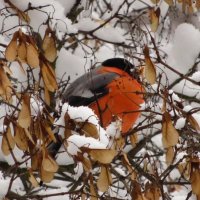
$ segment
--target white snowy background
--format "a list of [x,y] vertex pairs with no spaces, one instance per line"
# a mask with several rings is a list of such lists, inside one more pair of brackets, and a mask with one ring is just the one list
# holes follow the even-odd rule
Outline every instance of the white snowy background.
[[[158,45],[161,52],[166,55],[166,63],[182,74],[188,74],[197,61],[200,51],[200,24],[198,12],[186,19],[181,11],[181,6],[177,5],[177,12],[179,16],[173,20],[173,11],[168,16],[169,8],[168,4],[161,0],[159,4],[161,11],[160,19],[164,27],[164,31],[159,27],[157,33],[152,33]],[[27,10],[29,2],[34,7],[46,5],[51,5],[41,9],[46,12],[40,12],[36,10],[31,10],[27,13],[31,19],[30,24],[34,31],[40,33],[43,37],[45,30],[45,26],[40,24],[47,19],[47,15],[52,16],[51,27],[56,30],[56,35],[59,39],[63,38],[65,34],[74,34],[82,32],[90,32],[98,27],[118,11],[123,14],[126,10],[126,6],[120,7],[122,0],[109,0],[112,10],[101,15],[93,10],[89,9],[87,0],[82,0],[80,6],[84,8],[77,19],[74,23],[66,16],[70,11],[76,0],[29,0],[25,1],[17,0],[10,0],[21,10]],[[74,51],[69,48],[71,44],[67,42],[58,52],[58,57],[56,61],[56,75],[58,79],[66,80],[70,76],[70,83],[78,77],[86,72],[92,65],[113,57],[124,57],[123,50],[123,45],[130,45],[126,31],[122,28],[114,26],[115,22],[114,20],[104,27],[99,29],[93,33],[93,36],[106,42],[100,46],[93,56],[93,44],[91,42],[88,46],[83,44],[78,46]],[[57,161],[61,165],[74,163],[70,155],[76,155],[80,147],[88,145],[91,148],[108,148],[111,142],[108,138],[116,128],[116,124],[112,124],[105,130],[99,126],[98,119],[90,109],[85,107],[74,108],[66,104],[62,108],[62,113],[60,119],[56,121],[56,125],[64,125],[64,113],[67,111],[72,119],[78,118],[82,121],[89,118],[90,122],[98,126],[100,136],[99,140],[74,134],[69,139],[68,153],[59,154]],[[162,85],[172,85],[170,92],[171,92],[173,101],[181,102],[181,100],[176,94],[186,95],[197,100],[200,98],[200,87],[185,79],[175,83],[180,76],[159,64],[156,72],[164,74],[161,80]],[[18,22],[18,17],[13,16],[5,19],[4,15],[0,15],[0,27],[7,31],[0,33],[0,43],[5,45],[9,43],[11,36],[19,27],[14,28]],[[63,181],[53,180],[49,185],[55,188],[53,189],[40,188],[38,194],[45,195],[56,193],[68,192],[68,181]],[[133,2],[128,12],[130,17],[134,17],[136,12],[142,9],[155,6],[150,0],[141,1],[139,0],[132,1],[128,0],[128,2]],[[13,62],[11,66],[12,76],[17,79],[26,86],[27,75],[21,72],[21,70],[17,63]],[[178,189],[170,194],[171,200],[179,200],[186,199],[188,193],[191,189],[190,185]],[[9,187],[10,177],[5,177],[0,172],[0,199],[5,196]],[[25,194],[23,186],[19,178],[13,181],[11,190],[21,195]],[[6,106],[0,106],[0,128],[2,133],[4,129],[3,124],[4,117],[9,111]],[[32,115],[36,114],[42,105],[33,96],[32,101]],[[198,83],[200,80],[199,64],[197,64],[195,73],[191,74],[190,78]],[[15,163],[11,156],[4,156],[0,149],[0,160],[8,162],[9,166]],[[148,106],[156,111],[161,113],[162,102],[158,102],[156,106],[148,102],[148,105],[143,105],[144,108]],[[199,106],[198,100],[189,105],[185,104],[184,112],[187,112]],[[46,200],[70,199],[69,194],[57,196],[43,198]],[[78,165],[75,170],[74,179],[77,181],[83,170],[81,165]],[[186,119],[183,117],[176,122],[176,128],[181,130],[184,126]],[[14,153],[17,159],[21,162],[23,153],[16,147]],[[152,139],[162,149],[161,135],[160,134]],[[1,13],[6,13],[4,0],[0,0],[0,5]],[[120,43],[122,51],[116,52],[112,43]],[[180,175],[178,170],[173,170],[171,175],[174,179]],[[200,114],[196,113],[192,115],[200,125]],[[140,45],[134,55],[142,58]],[[122,189],[118,196],[120,199],[126,199],[125,194]],[[126,175],[123,169],[117,168],[122,177]],[[157,86],[156,84],[152,86],[152,91],[156,92]],[[163,117],[159,115],[154,117],[160,121]],[[63,130],[61,128],[58,134],[63,135]],[[28,161],[22,167],[31,165]],[[159,43],[159,35],[164,35]],[[112,189],[110,195],[116,196]],[[0,50],[5,51],[4,47],[0,46]],[[134,64],[139,65],[139,63],[136,59]],[[145,149],[139,152],[145,154]],[[83,36],[79,35],[78,38],[81,40]],[[141,40],[141,47],[145,42]],[[155,57],[153,50],[151,56]],[[26,33],[26,27],[22,30]],[[124,51],[128,56],[128,51]],[[128,147],[124,151],[129,151]],[[194,196],[189,199],[195,199]],[[139,39],[133,46],[138,43]],[[163,161],[166,159],[162,156]],[[39,189],[35,188],[36,192]]]

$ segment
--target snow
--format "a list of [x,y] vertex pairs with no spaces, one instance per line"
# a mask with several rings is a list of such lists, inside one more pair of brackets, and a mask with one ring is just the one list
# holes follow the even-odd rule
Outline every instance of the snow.
[[67,150],[69,153],[69,154],[73,155],[77,155],[77,152],[79,152],[81,147],[86,147],[92,149],[106,149],[106,147],[107,145],[102,143],[95,139],[91,137],[87,137],[78,135],[73,135],[69,137],[67,141],[68,141],[68,145]]
[[186,105],[183,109],[183,111],[188,112],[189,112],[194,108],[190,105]]
[[3,175],[0,171],[0,197],[2,200],[5,196],[7,194],[10,182],[11,181],[7,178],[5,179],[4,180]]
[[62,48],[58,54],[58,57],[56,61],[56,76],[60,78],[60,79],[63,78],[63,80],[67,80],[68,76],[70,77],[70,82],[72,82],[77,78],[86,72],[87,70],[90,66],[88,66],[88,63],[86,63],[84,58],[77,55],[77,56]]
[[94,125],[98,125],[99,122],[98,118],[90,108],[85,106],[75,107],[69,105],[68,103],[64,103],[62,106],[62,109],[61,116],[55,123],[55,125],[62,126],[66,125],[65,124],[65,122],[64,118],[66,111],[69,114],[70,118],[76,120],[78,122],[83,122],[87,121],[94,124]]
[[[180,186],[179,189],[178,189],[171,193],[172,200],[181,200],[186,199],[186,198],[188,194],[191,190],[191,187],[189,186]],[[195,195],[193,195],[188,199],[195,200],[196,200],[196,199]]]
[[200,82],[200,72],[198,71],[194,73],[190,78],[195,81],[198,82]]
[[106,133],[113,138],[119,138],[121,134],[121,127],[122,129],[121,124],[122,126],[121,122],[122,123],[120,119],[116,120],[115,122],[111,122],[110,126],[109,124],[108,127],[106,129]]
[[[173,40],[173,43],[170,43],[164,48],[168,54],[167,63],[175,69],[183,74],[187,73],[188,71],[192,66],[195,62],[197,58],[200,51],[200,43],[198,42],[200,39],[200,31],[193,26],[192,24],[186,23],[182,23],[176,28]],[[170,82],[174,81],[179,76],[174,73],[172,73],[169,69],[165,69],[165,73],[168,74],[170,73]],[[178,90],[179,89],[175,90],[178,91]]]
[[[48,196],[49,194],[49,197],[42,198],[45,200],[70,200],[69,195],[67,194],[63,195],[62,193],[67,193],[68,191],[69,190],[65,187],[62,187],[58,189],[45,190],[45,189],[39,192],[39,195],[45,195],[43,196],[47,195]],[[61,193],[61,195],[57,195],[57,194]]]
[[154,5],[151,0],[147,0],[145,1],[134,1],[133,5],[136,10],[139,10],[143,8],[148,6],[152,6],[153,8]]
[[63,6],[65,10],[65,14],[68,14],[73,6],[76,2],[75,0],[66,0],[68,1],[64,0],[58,0],[56,1],[61,2],[59,3],[63,5],[61,6]]
[[[169,54],[174,56],[175,64],[175,66],[176,64],[180,70],[181,68],[182,73],[187,72],[186,70],[190,68],[196,59],[199,53],[200,49],[200,45],[198,42],[200,39],[200,34],[199,30],[195,28],[192,24],[184,23],[180,25],[179,25],[176,30],[175,32],[173,45],[172,52]],[[192,36],[193,37],[188,37],[188,36]]]
[[117,167],[115,169],[120,176],[126,177],[127,176],[126,172],[121,168]]
[[125,38],[123,36],[124,33],[123,33],[122,29],[115,27],[117,28],[109,27],[105,27],[99,30],[94,32],[94,35],[103,40],[113,43],[123,43],[125,42]]
[[186,119],[182,117],[183,118],[179,118],[176,123],[175,128],[178,129],[182,129],[185,125]]
[[[96,126],[99,133],[99,138],[98,140],[91,137],[87,137],[83,135],[77,135],[76,132],[72,132],[75,133],[67,139],[68,144],[67,148],[67,152],[71,155],[76,155],[78,151],[80,151],[80,147],[85,147],[97,149],[106,149],[108,145],[109,141],[108,136],[106,132],[99,124],[99,120],[92,110],[92,109],[89,108],[84,106],[76,107],[71,106],[67,103],[62,104],[62,110],[60,118],[55,122],[55,126],[65,127],[65,122],[64,118],[66,111],[70,117],[70,119],[74,119],[77,122],[89,122],[95,125]],[[64,134],[64,130],[63,128],[59,128],[59,134],[63,136]]]
[[173,90],[169,90],[168,92],[171,96],[173,100],[173,101],[180,102],[181,102],[181,101],[177,94],[176,93],[175,94]]
[[[108,26],[99,28],[97,27],[100,27],[102,22],[95,21],[90,18],[84,18],[80,20],[79,21],[78,23],[74,25],[77,29],[86,32],[90,32],[98,38],[102,39],[109,42],[117,43],[121,43],[125,42],[125,39],[124,39],[122,30],[119,28],[107,27]],[[97,30],[93,32],[96,28]]]
[[88,31],[88,32],[93,30],[100,26],[100,23],[96,22],[90,18],[82,18],[82,20],[81,18],[77,24],[75,24],[75,26],[76,28],[82,31]]

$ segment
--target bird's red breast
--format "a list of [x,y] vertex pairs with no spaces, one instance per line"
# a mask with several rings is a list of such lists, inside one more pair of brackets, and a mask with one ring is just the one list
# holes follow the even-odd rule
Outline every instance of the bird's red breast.
[[144,102],[142,93],[144,91],[142,86],[126,72],[120,69],[112,67],[102,67],[98,73],[115,73],[119,75],[119,76],[111,81],[106,87],[108,89],[108,93],[105,96],[101,97],[96,101],[90,104],[89,107],[94,110],[95,114],[102,120],[103,127],[107,127],[112,121],[114,116],[119,117],[122,121],[122,134],[125,135],[132,127],[140,114],[140,105]]

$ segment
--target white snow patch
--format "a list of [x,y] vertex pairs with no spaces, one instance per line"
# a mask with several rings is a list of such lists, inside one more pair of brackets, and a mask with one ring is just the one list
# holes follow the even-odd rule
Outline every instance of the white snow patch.
[[182,73],[186,73],[189,68],[193,65],[200,51],[200,42],[199,44],[200,38],[200,34],[199,30],[195,28],[192,24],[184,23],[180,25],[176,29],[174,37],[174,42],[173,46],[172,51],[170,54],[171,58],[173,57],[175,62],[174,65],[175,69],[177,67]]
[[[174,36],[173,43],[170,43],[164,48],[168,55],[167,63],[178,71],[184,74],[187,73],[190,68],[191,68],[198,56],[200,51],[200,42],[199,44],[200,38],[200,31],[193,26],[192,24],[186,23],[182,23],[176,28]],[[169,78],[170,83],[174,81],[175,79],[179,77],[177,74],[168,69],[164,69],[164,70],[166,74],[170,74],[170,80]]]
[[106,129],[106,133],[113,138],[119,138],[121,135],[122,122],[119,118],[119,120],[114,121],[116,122],[111,122]]
[[7,194],[10,182],[10,179],[6,178],[5,180],[1,171],[0,172],[0,197],[2,200],[5,196]]
[[[58,189],[51,189],[47,190],[45,189],[39,192],[38,191],[38,195],[49,195],[49,197],[42,198],[45,200],[70,200],[69,194],[65,194],[65,195],[62,193],[67,193],[69,189],[66,187],[62,187]],[[61,195],[55,195],[58,194],[61,193]],[[51,195],[53,196],[50,196]]]
[[127,175],[125,171],[121,168],[117,167],[115,167],[115,171],[116,170],[119,175],[120,173],[120,176],[126,177]]
[[56,75],[59,79],[63,78],[63,80],[67,80],[68,76],[70,77],[70,82],[74,81],[75,79],[86,72],[88,68],[88,66],[84,59],[82,57],[71,54],[71,53],[63,48],[62,48],[58,54],[58,57],[56,61],[56,70],[55,68]]
[[77,155],[77,152],[79,152],[81,147],[87,147],[93,149],[105,149],[107,148],[107,144],[105,144],[91,137],[87,137],[78,135],[73,135],[69,137],[67,141],[68,141],[68,145],[67,150],[69,153],[69,154],[73,155]]
[[186,105],[183,109],[183,111],[188,112],[192,110],[194,108],[190,105]]
[[200,82],[200,71],[198,71],[194,73],[190,78],[197,82]]
[[185,125],[186,119],[182,117],[178,119],[175,126],[176,129],[182,129]]
[[[93,34],[99,38],[109,42],[119,43],[123,43],[125,40],[123,36],[123,32],[122,29],[118,28],[119,27],[114,28],[110,26],[104,26],[106,27],[102,27],[93,32]],[[92,31],[101,26],[100,22],[94,21],[90,18],[82,18],[84,19],[80,19],[78,23],[74,25],[79,30],[88,32]]]
[[66,0],[68,1],[64,0],[55,0],[61,3],[65,10],[65,14],[69,13],[71,9],[76,2],[75,0]]

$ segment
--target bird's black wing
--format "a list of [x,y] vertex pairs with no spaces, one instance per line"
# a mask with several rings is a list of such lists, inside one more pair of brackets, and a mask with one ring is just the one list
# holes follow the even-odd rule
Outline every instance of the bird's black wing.
[[64,93],[63,98],[63,102],[67,102],[72,106],[82,106],[80,105],[86,106],[97,100],[99,98],[107,94],[108,90],[106,86],[114,79],[118,77],[119,75],[115,73],[107,72],[99,73],[100,68],[97,68],[87,73],[76,80],[68,87]]

